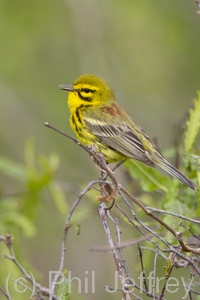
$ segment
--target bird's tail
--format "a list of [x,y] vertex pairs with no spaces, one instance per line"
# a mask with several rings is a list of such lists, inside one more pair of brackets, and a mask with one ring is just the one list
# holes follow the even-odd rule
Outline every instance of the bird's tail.
[[176,178],[181,182],[186,185],[190,188],[194,190],[198,187],[187,177],[183,174],[176,168],[167,161],[160,153],[156,152],[153,156],[153,158],[151,155],[151,160],[160,167],[167,172],[172,176]]

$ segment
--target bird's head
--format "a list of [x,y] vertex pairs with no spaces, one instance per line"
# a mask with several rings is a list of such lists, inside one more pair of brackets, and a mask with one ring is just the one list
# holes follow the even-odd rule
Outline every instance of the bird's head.
[[104,105],[109,102],[114,100],[114,93],[113,91],[106,81],[102,78],[98,76],[94,75],[85,74],[76,79],[74,83],[71,85],[60,85],[59,87],[63,90],[69,91],[68,104],[71,111],[82,105],[85,106],[97,107],[103,105]]

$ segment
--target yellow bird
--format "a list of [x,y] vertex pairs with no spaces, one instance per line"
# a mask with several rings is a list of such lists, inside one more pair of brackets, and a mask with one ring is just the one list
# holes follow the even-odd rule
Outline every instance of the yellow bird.
[[71,127],[82,144],[92,146],[98,153],[98,151],[102,153],[107,163],[123,161],[129,158],[135,159],[153,168],[157,165],[192,189],[196,190],[196,185],[188,178],[166,160],[159,152],[150,138],[146,134],[139,125],[136,124],[131,118],[119,105],[116,101],[114,92],[106,81],[99,76],[86,74],[81,76],[71,85],[60,85],[60,88],[69,92],[68,100],[68,104],[70,112],[70,125]]

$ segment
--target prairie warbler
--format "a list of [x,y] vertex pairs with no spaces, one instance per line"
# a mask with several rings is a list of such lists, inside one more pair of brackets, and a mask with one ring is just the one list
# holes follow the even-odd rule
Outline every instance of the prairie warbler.
[[196,189],[196,185],[188,178],[172,165],[159,153],[154,144],[138,124],[136,124],[131,118],[119,105],[116,101],[114,93],[112,89],[104,79],[95,75],[87,75],[87,74],[80,77],[71,85],[60,85],[60,88],[69,92],[68,99],[68,104],[71,115],[70,116],[70,125],[80,142],[85,145],[91,145],[97,152],[100,151],[104,156],[106,163],[117,162],[131,158],[135,159],[153,168],[157,165],[186,185],[192,189]]

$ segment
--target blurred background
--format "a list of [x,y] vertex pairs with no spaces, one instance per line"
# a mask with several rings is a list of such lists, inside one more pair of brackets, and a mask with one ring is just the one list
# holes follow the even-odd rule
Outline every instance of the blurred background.
[[[167,148],[173,143],[174,133],[174,124],[183,117],[200,86],[200,17],[196,12],[198,8],[195,1],[165,0],[154,1],[144,0],[109,0],[91,0],[13,1],[1,0],[0,7],[0,156],[23,165],[25,144],[28,139],[33,139],[35,143],[35,152],[48,156],[54,152],[59,158],[60,164],[56,176],[56,181],[64,184],[65,200],[69,207],[89,181],[98,178],[99,174],[90,157],[71,141],[44,126],[45,121],[73,136],[68,120],[67,93],[58,89],[59,84],[69,84],[82,74],[89,73],[100,75],[106,79],[115,91],[117,100],[136,122],[140,124],[150,137],[157,136],[161,150]],[[110,253],[90,253],[89,248],[93,245],[106,245],[106,240],[97,212],[98,203],[84,197],[78,211],[77,220],[81,225],[81,233],[78,237],[74,228],[70,230],[67,250],[65,268],[72,271],[72,277],[84,277],[86,272],[96,271],[96,294],[91,293],[79,299],[115,299],[116,296],[106,293],[102,286],[114,283],[114,265]],[[39,281],[47,286],[49,270],[56,270],[59,264],[60,244],[66,214],[62,214],[56,209],[48,194],[45,194],[39,204],[34,224],[36,229],[31,239],[21,235],[20,239],[23,244],[21,251],[25,260],[37,270]],[[12,189],[18,187],[18,183],[1,172],[1,189]],[[138,257],[130,251],[129,258],[134,264]],[[126,241],[126,231],[122,237]],[[0,227],[0,235],[4,233]],[[84,217],[89,212],[89,217]]]

